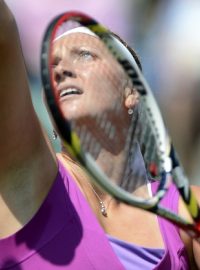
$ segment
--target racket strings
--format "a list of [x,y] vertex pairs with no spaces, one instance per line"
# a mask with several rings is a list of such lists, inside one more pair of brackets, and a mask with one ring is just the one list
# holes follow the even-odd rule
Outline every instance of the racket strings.
[[57,38],[62,35],[68,31],[81,26],[82,25],[78,22],[73,20],[68,20],[63,22],[61,22],[63,23],[59,25],[56,30],[55,38]]
[[146,168],[149,173],[149,177],[156,178],[154,177],[159,177],[160,173],[162,169],[162,157],[159,142],[159,134],[156,133],[156,128],[155,123],[149,110],[144,102],[143,103],[141,107],[140,105],[139,120],[139,124],[137,125],[135,138],[136,137],[139,144]]
[[[138,188],[147,184],[147,174],[145,168],[145,154],[147,160],[152,158],[149,156],[154,156],[153,147],[153,135],[150,141],[149,140],[151,129],[148,124],[147,115],[141,116],[138,110],[138,106],[134,105],[132,116],[128,115],[128,108],[124,107],[125,90],[119,87],[119,78],[113,74],[113,67],[109,68],[110,63],[99,65],[96,75],[96,81],[88,81],[84,82],[83,90],[87,93],[88,89],[95,91],[99,89],[103,91],[104,81],[99,79],[102,74],[111,82],[111,87],[115,88],[115,92],[108,88],[106,89],[107,93],[105,99],[99,94],[98,99],[86,101],[79,110],[80,119],[70,121],[71,129],[78,135],[83,152],[88,153],[95,161],[103,172],[116,183],[129,192],[132,193]],[[69,29],[73,28],[73,24],[68,24],[59,29],[58,36],[63,34]],[[115,68],[124,74],[124,78],[128,79],[128,74],[124,73],[123,67],[119,65],[115,58]],[[73,39],[74,44],[82,44],[81,40],[82,36],[75,37],[74,34]],[[105,53],[103,52],[104,57],[108,55],[113,58],[105,45]],[[101,112],[100,110],[95,114],[92,109],[96,108],[107,108]],[[103,105],[107,103],[107,99],[113,101],[108,108]],[[83,38],[86,44],[87,38],[85,34]],[[92,42],[88,36],[88,45]],[[87,108],[89,103],[91,107],[91,111]],[[140,85],[135,78],[136,86]],[[82,74],[83,70],[80,70],[80,74]],[[102,83],[102,88],[98,86]],[[87,65],[85,69],[90,68]],[[88,114],[84,114],[86,111]]]
[[[134,157],[137,152],[138,145],[136,146],[134,141],[134,134],[133,129],[135,129],[135,125],[130,125],[128,132],[123,122],[119,122],[122,124],[112,122],[108,114],[104,113],[99,115],[95,118],[96,123],[95,123],[98,127],[98,133],[96,130],[94,124],[91,129],[88,128],[88,123],[78,125],[78,123],[74,123],[71,128],[75,129],[80,139],[83,150],[89,153],[96,160],[101,152],[102,148],[108,147],[112,147],[113,142],[118,139],[118,130],[120,129],[122,133],[126,135],[126,143],[124,147],[124,152],[126,157],[123,161],[125,165],[125,169],[119,169],[117,173],[120,180],[121,178],[119,185],[124,189],[131,192],[137,188],[135,187],[141,186],[146,180],[145,174],[141,175],[141,168],[138,168],[137,173],[134,164]],[[101,135],[99,133],[99,127],[106,135],[107,141],[102,141]],[[104,162],[109,168],[109,163],[112,167],[112,160],[110,161],[105,155]],[[132,118],[134,122],[137,122],[137,109],[135,108]],[[117,105],[114,111],[118,111]],[[133,175],[135,176],[134,181],[133,180]],[[107,145],[106,147],[105,142]],[[115,126],[118,125],[118,127]]]
[[[119,121],[112,121],[109,114],[96,115],[94,123],[69,123],[70,128],[61,129],[59,120],[58,128],[66,141],[71,146],[71,141],[74,145],[71,148],[76,148],[75,156],[80,162],[97,180],[106,190],[112,194],[117,194],[112,192],[109,185],[105,186],[106,177],[98,171],[98,166],[93,166],[103,148],[114,149],[116,154],[119,149],[117,145],[124,144],[124,152],[125,156],[118,169],[114,168],[123,188],[129,191],[136,190],[133,195],[137,193],[137,197],[147,198],[145,191],[142,196],[138,196],[137,189],[145,183],[147,176],[147,172],[153,173],[153,178],[158,176],[163,172],[170,172],[170,170],[163,170],[165,159],[168,158],[168,144],[169,146],[167,131],[165,134],[165,128],[160,117],[160,113],[156,103],[153,99],[148,97],[152,95],[142,75],[137,70],[137,66],[131,60],[132,56],[127,56],[124,50],[120,50],[118,45],[114,50],[116,43],[111,42],[109,47],[114,53],[116,60],[120,62],[126,73],[132,80],[133,84],[137,89],[141,98],[140,102],[144,112],[139,116],[139,120],[134,119],[136,126],[131,126],[130,130],[127,130],[127,123],[121,123],[124,115],[121,116],[121,112],[119,106],[114,109],[116,116],[118,113]],[[159,207],[156,209],[150,200],[138,200],[132,196],[133,200],[128,197],[128,203],[148,210],[154,212],[171,220],[178,224],[183,224],[183,228],[190,229],[188,223],[165,209]],[[72,20],[71,24],[61,26],[54,37],[55,38],[63,34],[68,30],[83,25]],[[46,81],[52,79],[52,76],[49,76],[49,66],[47,69],[47,76],[43,71],[45,90],[46,92],[50,91],[49,86]],[[77,134],[81,142],[79,147],[79,140],[70,140],[71,135],[62,134],[63,130]],[[84,152],[90,152],[94,160],[91,162],[84,153],[83,157],[76,154],[80,152],[82,147]],[[112,160],[105,156],[103,162],[112,168]],[[160,185],[154,198],[156,204],[158,192],[166,192]],[[121,194],[113,196],[120,199],[124,197],[127,202],[127,196]],[[126,137],[125,143],[120,139],[119,133]],[[51,104],[52,100],[48,100],[54,115],[55,108]],[[48,35],[45,35],[45,42],[49,41]],[[104,35],[107,42],[109,33]],[[154,107],[151,112],[148,107]],[[42,48],[47,50],[46,45]],[[115,85],[117,89],[117,78]],[[110,174],[106,172],[109,179]],[[93,22],[89,19],[90,25]],[[97,24],[97,28],[102,29]],[[44,65],[44,56],[42,62]],[[99,99],[99,102],[105,102]],[[143,99],[147,98],[146,102]],[[91,104],[94,102],[91,99]],[[93,125],[93,130],[90,129]]]
[[116,42],[112,43],[113,39],[108,36],[110,35],[106,35],[103,39],[112,53],[118,60],[118,61],[123,67],[127,74],[131,79],[139,94],[143,99],[147,98],[147,100],[143,102],[142,106],[145,112],[141,122],[141,127],[136,129],[138,134],[136,134],[136,139],[137,137],[141,148],[141,150],[147,169],[150,173],[150,175],[157,176],[162,172],[165,171],[164,165],[165,161],[165,157],[163,149],[163,145],[160,139],[160,133],[157,128],[155,119],[153,117],[154,114],[151,109],[152,98],[146,95],[146,91],[145,84],[140,77],[140,73],[137,72],[137,68],[133,70],[131,63],[131,58],[130,62],[125,59],[121,59],[121,53],[115,48]]

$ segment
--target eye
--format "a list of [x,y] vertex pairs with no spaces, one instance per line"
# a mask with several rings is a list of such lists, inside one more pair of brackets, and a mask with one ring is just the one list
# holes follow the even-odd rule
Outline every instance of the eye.
[[95,59],[95,55],[89,51],[85,50],[81,50],[79,53],[79,57],[82,59],[87,60],[91,60]]

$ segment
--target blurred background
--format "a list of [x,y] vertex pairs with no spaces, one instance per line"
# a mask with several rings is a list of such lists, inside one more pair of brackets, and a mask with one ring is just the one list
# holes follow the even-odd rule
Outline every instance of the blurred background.
[[66,11],[75,10],[84,12],[92,16],[125,39],[136,51],[139,55],[143,66],[143,72],[155,94],[160,106],[173,141],[192,184],[200,185],[200,105],[200,36],[199,32],[200,20],[200,0],[194,0],[187,1],[177,0],[103,0],[99,1],[89,0],[75,0],[71,1],[63,0],[48,0],[36,1],[19,0],[15,1],[11,0],[5,0],[11,9],[16,19],[20,34],[23,51],[29,76],[29,80],[35,108],[56,150],[59,150],[59,141],[53,141],[52,137],[52,127],[42,101],[40,73],[40,50],[41,42],[45,28],[53,17]]

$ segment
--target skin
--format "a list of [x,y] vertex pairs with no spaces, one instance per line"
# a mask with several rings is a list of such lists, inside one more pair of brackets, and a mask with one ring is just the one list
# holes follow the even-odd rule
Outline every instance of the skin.
[[[122,104],[122,90],[123,90],[127,80],[124,76],[123,72],[118,66],[118,72],[113,69],[111,70],[109,62],[111,60],[113,65],[115,62],[98,38],[80,33],[70,34],[62,38],[55,42],[54,49],[53,62],[56,85],[57,90],[68,88],[70,86],[77,87],[82,92],[78,96],[77,94],[65,96],[60,99],[61,104],[64,115],[67,119],[78,119],[87,115],[90,114],[96,115],[98,112],[107,111],[115,104]],[[91,105],[91,98],[94,102]],[[68,71],[70,75],[64,73]],[[115,91],[118,86],[119,91]],[[103,77],[105,81],[101,81]]]
[[[52,60],[53,64],[53,70],[55,90],[58,97],[58,101],[64,116],[68,120],[73,120],[77,122],[79,128],[85,125],[90,133],[101,142],[101,148],[97,154],[96,161],[104,170],[110,178],[116,181],[120,181],[121,172],[124,171],[124,166],[126,159],[125,143],[129,128],[131,117],[127,114],[128,109],[133,107],[137,103],[138,96],[120,65],[116,61],[99,38],[83,33],[74,33],[65,36],[55,41]],[[102,111],[105,120],[107,117],[115,130],[114,135],[109,141],[106,128],[99,128],[99,123],[98,119],[102,119]],[[62,91],[71,88],[78,89],[78,92],[72,93],[61,97],[59,96]]]
[[46,138],[34,111],[30,95],[26,71],[23,58],[17,28],[13,16],[2,0],[0,2],[0,57],[1,61],[0,70],[0,131],[0,147],[1,151],[0,164],[0,237],[4,237],[13,233],[22,227],[36,212],[47,194],[49,189],[55,178],[57,170],[56,160],[50,145]]
[[[3,0],[0,0],[0,57],[1,61],[0,70],[0,148],[1,149],[0,162],[0,239],[12,234],[24,226],[34,215],[42,203],[48,192],[56,176],[57,170],[57,162],[48,140],[37,118],[32,105],[24,62],[21,50],[17,28],[13,17]],[[163,247],[163,241],[160,234],[156,216],[147,213],[138,209],[134,209],[112,200],[109,205],[109,218],[104,218],[99,212],[99,202],[86,181],[81,180],[77,175],[76,182],[78,186],[85,196],[104,230],[108,233],[121,239],[140,245],[150,247]],[[196,255],[196,261],[200,268],[200,264],[197,254],[199,254],[199,246],[190,239],[184,235],[183,238],[188,249]],[[76,164],[72,165],[63,155],[58,155],[65,166],[70,168],[71,173],[81,175],[82,172],[78,169]],[[125,97],[123,105],[127,109],[130,104]],[[105,203],[110,200],[109,196],[103,194],[103,201],[105,198]],[[185,210],[180,203],[180,211],[186,216]],[[198,188],[194,189],[198,199],[200,193]],[[78,100],[71,100],[75,104]],[[133,227],[133,220],[137,220],[134,225]],[[117,101],[121,98],[117,96]]]

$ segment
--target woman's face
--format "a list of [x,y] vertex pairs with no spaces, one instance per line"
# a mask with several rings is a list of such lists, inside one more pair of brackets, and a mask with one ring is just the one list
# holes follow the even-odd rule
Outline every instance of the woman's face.
[[62,110],[64,115],[68,120],[84,118],[89,116],[93,117],[103,112],[112,112],[112,110],[118,106],[119,110],[127,111],[124,106],[124,92],[127,82],[127,77],[123,70],[99,38],[88,34],[80,33],[71,33],[55,41],[53,51],[53,71],[54,83]]

